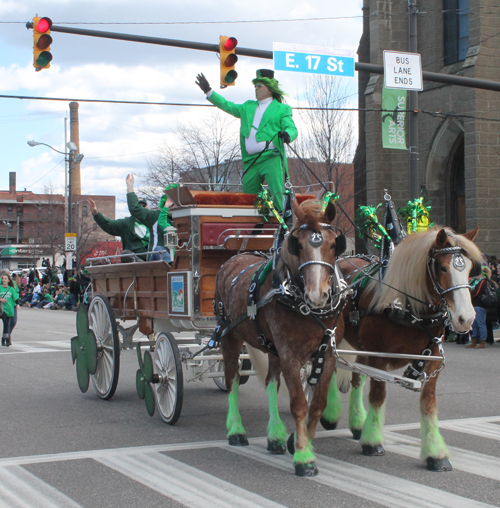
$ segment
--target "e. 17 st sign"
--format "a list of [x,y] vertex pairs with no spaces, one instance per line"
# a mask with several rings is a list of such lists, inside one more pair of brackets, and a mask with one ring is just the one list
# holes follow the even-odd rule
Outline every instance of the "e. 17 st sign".
[[275,70],[317,74],[354,77],[354,50],[339,50],[323,47],[298,44],[281,43],[273,42],[274,66]]

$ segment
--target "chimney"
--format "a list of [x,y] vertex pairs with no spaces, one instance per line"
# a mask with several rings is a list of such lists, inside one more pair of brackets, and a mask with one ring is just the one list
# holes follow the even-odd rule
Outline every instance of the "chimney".
[[15,194],[16,192],[16,172],[10,172],[9,175],[9,193]]
[[[79,121],[78,112],[79,104],[76,102],[72,102],[69,104],[70,112],[70,141],[76,143],[77,147],[77,153],[80,153],[79,130]],[[80,164],[76,164],[74,168],[71,175],[71,192],[73,196],[81,195],[81,185]]]

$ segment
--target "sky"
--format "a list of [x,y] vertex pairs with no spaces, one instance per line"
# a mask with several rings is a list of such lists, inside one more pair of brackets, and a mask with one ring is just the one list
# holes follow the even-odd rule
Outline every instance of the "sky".
[[[36,73],[32,64],[33,32],[24,26],[37,15],[49,17],[55,25],[217,44],[221,35],[238,38],[238,47],[272,50],[273,42],[304,44],[356,51],[362,31],[362,0],[274,0],[270,2],[195,0],[174,1],[156,0],[87,0],[83,2],[64,0],[27,1],[19,0],[0,0],[0,95],[55,98],[184,103],[190,106],[130,105],[79,102],[80,150],[84,157],[81,167],[82,193],[93,195],[116,195],[117,217],[127,216],[125,177],[134,172],[137,188],[143,182],[148,163],[164,145],[179,146],[176,130],[180,123],[198,123],[211,114],[210,108],[195,107],[206,103],[205,96],[194,83],[197,73],[203,72],[214,89],[235,103],[255,98],[252,81],[258,68],[274,68],[271,60],[240,56],[236,68],[239,75],[235,86],[219,91],[219,62],[217,53],[52,32],[52,60],[50,68]],[[64,156],[44,146],[29,147],[26,141],[33,140],[45,143],[64,153],[65,117],[69,117],[69,101],[56,101],[0,98],[0,189],[7,190],[9,186],[9,172],[16,172],[17,189],[42,193],[48,185],[63,195],[65,182]],[[299,104],[306,77],[302,73],[277,71],[276,76],[282,86],[290,95],[288,102],[292,107]],[[352,80],[352,105],[356,106],[357,72]]]

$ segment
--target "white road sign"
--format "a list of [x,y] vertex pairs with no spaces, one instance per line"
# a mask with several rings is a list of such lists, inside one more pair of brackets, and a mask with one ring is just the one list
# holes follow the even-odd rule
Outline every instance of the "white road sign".
[[76,251],[77,242],[77,238],[76,233],[65,233],[65,251]]
[[404,53],[392,51],[383,51],[384,67],[384,79],[386,88],[420,91],[423,90],[422,68],[421,61],[421,55],[417,53]]

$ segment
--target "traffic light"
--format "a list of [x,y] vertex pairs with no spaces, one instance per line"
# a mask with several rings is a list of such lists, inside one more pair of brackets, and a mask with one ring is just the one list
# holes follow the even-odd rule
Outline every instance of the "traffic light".
[[34,66],[36,71],[49,68],[52,59],[52,55],[50,52],[50,46],[53,40],[50,34],[50,29],[52,25],[51,19],[47,17],[40,18],[36,16],[33,20],[34,53]]
[[234,86],[234,82],[238,75],[234,68],[235,65],[238,60],[235,50],[238,43],[237,39],[233,37],[220,36],[220,45],[219,49],[220,57],[220,87],[225,88],[228,86]]

